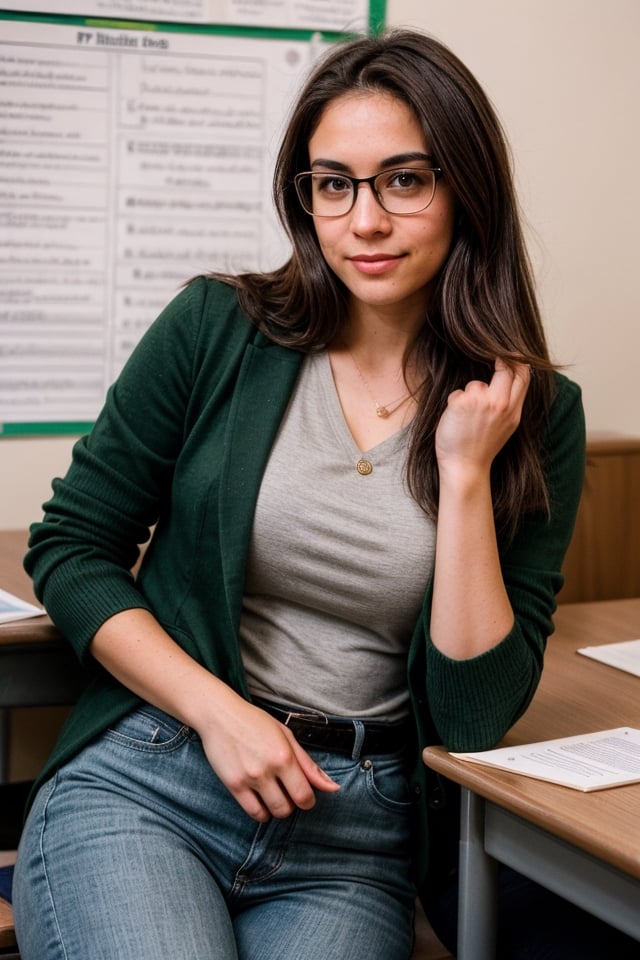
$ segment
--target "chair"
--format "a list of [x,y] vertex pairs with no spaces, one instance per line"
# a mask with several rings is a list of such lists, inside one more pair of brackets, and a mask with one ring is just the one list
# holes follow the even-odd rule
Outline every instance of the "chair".
[[[31,782],[0,783],[0,806],[2,813],[0,820],[0,870],[9,869],[15,858],[14,852],[19,841],[27,795],[32,786]],[[0,895],[0,960],[20,960],[15,934],[12,909],[10,903]],[[3,894],[5,885],[3,881],[0,889]]]
[[13,916],[10,904],[5,900],[0,897],[0,960],[19,960],[19,954],[17,950],[13,920]]
[[440,942],[436,936],[429,923],[420,904],[416,903],[416,909],[415,932],[415,945],[411,960],[446,960],[450,958],[453,960],[452,956]]

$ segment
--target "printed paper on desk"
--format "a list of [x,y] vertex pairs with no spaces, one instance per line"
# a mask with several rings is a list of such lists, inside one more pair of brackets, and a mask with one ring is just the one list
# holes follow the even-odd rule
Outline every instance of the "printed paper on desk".
[[581,648],[577,652],[583,655],[602,662],[634,675],[640,676],[640,639],[627,641],[611,643]]
[[640,729],[622,727],[595,733],[502,748],[474,753],[450,753],[453,757],[506,770],[514,773],[566,786],[587,792],[640,781]]
[[14,621],[44,615],[45,611],[41,608],[22,600],[10,593],[0,589],[0,623]]

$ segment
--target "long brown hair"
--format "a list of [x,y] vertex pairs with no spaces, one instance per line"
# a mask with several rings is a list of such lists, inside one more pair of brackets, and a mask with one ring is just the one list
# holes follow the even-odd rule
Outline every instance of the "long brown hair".
[[271,339],[304,352],[329,344],[347,321],[348,291],[327,265],[321,253],[311,217],[302,210],[293,187],[294,175],[309,168],[308,144],[328,103],[352,90],[385,91],[408,104],[423,129],[427,142],[455,197],[456,223],[451,250],[430,299],[423,326],[411,348],[427,378],[413,422],[407,469],[408,489],[430,517],[437,517],[438,473],[433,437],[450,393],[473,379],[490,380],[496,357],[530,364],[532,376],[520,426],[497,457],[492,470],[494,512],[499,536],[511,538],[524,511],[549,510],[544,474],[543,428],[554,393],[553,371],[540,318],[514,190],[509,149],[495,111],[473,75],[447,47],[427,35],[411,30],[397,30],[336,45],[312,72],[295,102],[276,162],[273,189],[275,207],[292,244],[292,256],[281,268],[269,273],[249,273],[222,278],[236,286],[243,309]]

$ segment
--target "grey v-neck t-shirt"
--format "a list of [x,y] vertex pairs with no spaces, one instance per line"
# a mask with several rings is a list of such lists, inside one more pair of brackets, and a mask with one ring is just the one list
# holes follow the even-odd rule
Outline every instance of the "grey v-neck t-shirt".
[[[250,548],[240,633],[243,658],[251,694],[335,715],[397,720],[409,713],[406,662],[408,646],[432,569],[435,545],[435,527],[406,491],[405,474],[408,426],[365,453],[359,450],[344,419],[326,351],[307,356],[269,458],[259,493]],[[363,460],[371,465],[371,473],[364,474],[355,466]]]

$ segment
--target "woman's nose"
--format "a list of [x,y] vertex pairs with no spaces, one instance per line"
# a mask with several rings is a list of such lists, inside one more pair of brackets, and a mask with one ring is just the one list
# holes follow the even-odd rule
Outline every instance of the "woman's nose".
[[351,225],[355,232],[361,233],[380,232],[386,232],[391,226],[390,216],[381,205],[371,183],[360,183],[357,188],[356,199],[351,211]]

